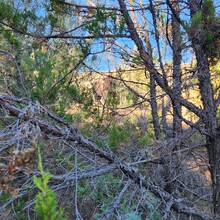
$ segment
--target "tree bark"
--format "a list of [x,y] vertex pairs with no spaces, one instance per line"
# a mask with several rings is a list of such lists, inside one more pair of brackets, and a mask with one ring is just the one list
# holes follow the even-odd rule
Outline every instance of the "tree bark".
[[[182,131],[182,123],[181,116],[182,114],[180,101],[181,91],[181,83],[182,85],[181,78],[182,74],[181,67],[181,62],[182,58],[181,51],[182,50],[181,45],[181,38],[180,25],[175,16],[173,14],[172,16],[172,36],[173,40],[172,40],[173,60],[173,88],[172,88],[174,96],[172,100],[173,112],[173,137],[178,136]],[[175,11],[177,17],[178,16],[179,18],[180,12],[179,5],[178,1],[176,1],[172,0],[171,2],[172,6]]]
[[[203,29],[199,28],[195,28],[194,33],[191,37],[193,48],[195,52],[197,62],[199,87],[204,110],[206,117],[202,119],[207,133],[206,140],[206,146],[208,151],[210,168],[212,179],[213,194],[213,198],[214,214],[216,219],[220,219],[220,133],[217,120],[216,114],[217,108],[214,99],[213,91],[210,74],[208,57],[205,50],[203,43],[203,37],[202,33]],[[201,6],[200,1],[189,0],[191,17],[193,17],[200,9],[201,11]]]
[[161,132],[159,120],[157,109],[158,111],[158,109],[156,97],[156,85],[154,77],[150,74],[150,99],[151,97],[150,101],[152,117],[153,121],[153,125],[156,139],[158,140],[160,138]]
[[213,195],[213,205],[215,217],[216,219],[220,219],[220,134],[217,134],[215,138],[207,138],[207,145],[209,157],[210,169],[212,179]]

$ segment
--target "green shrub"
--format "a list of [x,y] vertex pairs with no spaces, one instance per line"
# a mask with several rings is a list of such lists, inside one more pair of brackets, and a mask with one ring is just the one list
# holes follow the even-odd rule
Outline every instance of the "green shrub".
[[148,207],[149,211],[149,215],[147,219],[148,220],[158,220],[162,219],[162,217],[158,207],[159,199],[155,197],[152,193],[148,192],[147,192],[145,196],[146,196],[146,204]]
[[145,146],[149,144],[151,139],[152,138],[148,135],[150,134],[145,133],[142,137],[139,138],[138,142],[141,146]]
[[130,213],[125,215],[125,220],[141,220],[141,217],[134,212]]
[[108,135],[109,141],[108,139],[108,144],[111,149],[114,149],[118,147],[116,146],[118,146],[120,142],[125,141],[127,139],[128,135],[127,131],[121,126],[116,126],[114,123],[113,126],[108,129]]
[[102,148],[105,147],[105,144],[103,140],[101,139],[96,139],[95,141],[96,145]]
[[149,144],[153,138],[154,136],[154,132],[152,128],[148,128],[146,132],[139,138],[138,142],[141,146],[145,146]]

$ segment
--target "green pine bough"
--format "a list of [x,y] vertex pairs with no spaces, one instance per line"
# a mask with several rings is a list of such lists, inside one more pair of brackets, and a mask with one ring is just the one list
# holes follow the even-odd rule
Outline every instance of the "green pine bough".
[[53,191],[49,188],[48,183],[50,179],[52,176],[48,173],[43,171],[42,161],[39,148],[38,149],[38,167],[42,177],[38,177],[34,176],[33,179],[34,183],[37,187],[39,189],[39,193],[37,194],[35,199],[34,201],[35,205],[35,209],[37,213],[42,220],[67,220],[64,216],[64,212],[62,208],[58,208],[57,202],[56,200],[56,196]]

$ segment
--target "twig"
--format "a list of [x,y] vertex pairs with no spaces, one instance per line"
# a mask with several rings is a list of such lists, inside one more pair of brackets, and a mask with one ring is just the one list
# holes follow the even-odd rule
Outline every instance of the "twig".
[[78,62],[74,67],[75,68],[73,68],[66,74],[55,82],[47,92],[46,92],[45,96],[46,98],[49,94],[53,89],[53,88],[61,82],[69,75],[74,71],[81,65],[79,64],[82,64],[84,60],[85,60],[88,55],[85,56],[80,60]]
[[75,197],[74,202],[75,208],[76,220],[82,220],[82,218],[78,209],[78,197],[77,199],[78,191],[78,165],[77,152],[77,148],[75,151],[75,164],[74,162],[75,166]]
[[121,191],[118,195],[110,205],[110,207],[105,213],[99,220],[108,220],[113,213],[118,207],[121,199],[122,197],[128,189],[129,187],[132,183],[132,181],[130,180],[128,181],[127,182]]
[[12,58],[13,62],[14,63],[16,67],[19,80],[20,85],[21,83],[22,88],[26,95],[27,95],[27,91],[25,86],[24,85],[23,75],[22,74],[18,64],[14,56],[9,52],[2,50],[0,50],[0,53],[3,53],[8,55]]

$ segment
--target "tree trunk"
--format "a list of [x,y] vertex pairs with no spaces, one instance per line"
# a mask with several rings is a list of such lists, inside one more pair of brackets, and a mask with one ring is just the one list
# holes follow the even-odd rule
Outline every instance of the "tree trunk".
[[207,145],[209,157],[210,170],[212,178],[213,196],[213,206],[215,215],[215,219],[220,219],[220,134],[215,135],[217,136],[211,138],[207,138]]
[[[182,58],[181,53],[182,48],[181,47],[181,43],[182,39],[181,38],[180,25],[175,16],[172,13],[172,36],[173,40],[172,40],[173,60],[173,88],[172,88],[174,96],[174,99],[172,99],[173,113],[173,137],[175,137],[179,135],[182,131],[182,123],[181,116],[182,114],[180,101],[181,91],[181,83],[182,85],[181,78],[182,74],[181,67],[181,62]],[[175,11],[177,17],[179,17],[180,12],[179,11],[179,5],[178,1],[176,1],[172,0],[172,6]]]
[[[197,76],[198,74],[199,87],[205,115],[202,119],[205,126],[206,137],[207,141],[207,146],[209,157],[210,168],[212,180],[213,194],[213,202],[215,219],[220,219],[220,134],[216,114],[217,108],[214,99],[213,91],[209,67],[209,63],[208,59],[203,43],[204,41],[202,31],[205,31],[200,28],[194,28],[194,34],[190,36],[195,53],[197,62],[198,71]],[[193,0],[189,0],[191,17],[193,17],[201,8],[200,2]]]
[[158,114],[157,110],[158,110],[156,98],[156,85],[154,77],[150,74],[150,98],[151,98],[150,100],[151,110],[153,121],[153,125],[156,139],[159,139],[161,134],[161,132],[159,120]]
[[165,96],[164,98],[163,96],[162,103],[162,111],[161,109],[162,113],[161,111],[162,117],[161,122],[162,126],[162,130],[165,135],[166,139],[168,139],[172,138],[172,128],[170,128],[169,124],[168,126],[167,117],[167,112],[170,108],[170,100],[166,100]]

